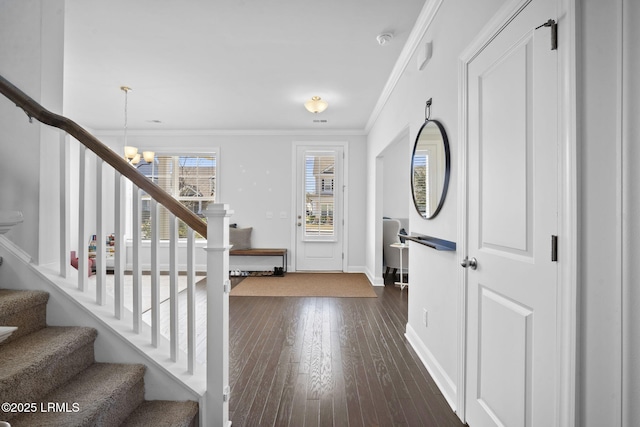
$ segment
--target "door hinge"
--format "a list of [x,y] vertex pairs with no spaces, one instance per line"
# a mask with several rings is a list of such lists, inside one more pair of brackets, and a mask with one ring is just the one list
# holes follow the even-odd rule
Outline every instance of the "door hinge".
[[558,44],[557,26],[557,22],[553,19],[549,19],[548,21],[539,26],[535,28],[536,30],[543,27],[550,27],[551,33],[551,50],[557,50]]
[[223,285],[223,289],[224,293],[230,293],[231,289],[231,284],[230,280],[225,280],[224,284]]
[[551,238],[551,261],[553,262],[557,262],[558,260],[558,236],[556,235],[552,235]]
[[223,402],[228,402],[230,398],[230,388],[231,387],[227,386],[223,389]]

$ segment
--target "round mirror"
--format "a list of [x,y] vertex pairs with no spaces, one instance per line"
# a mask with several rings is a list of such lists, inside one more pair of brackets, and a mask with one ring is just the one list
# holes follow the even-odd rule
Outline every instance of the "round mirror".
[[450,156],[449,145],[445,130],[441,123],[436,120],[427,120],[419,130],[413,150],[411,174],[412,193],[415,206],[417,210],[423,218],[428,219],[434,218],[440,210],[444,202],[446,196],[450,173]]

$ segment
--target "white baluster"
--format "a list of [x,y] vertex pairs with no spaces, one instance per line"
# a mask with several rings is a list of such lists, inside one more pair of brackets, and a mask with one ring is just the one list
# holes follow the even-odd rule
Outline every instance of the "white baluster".
[[152,199],[150,216],[151,226],[151,315],[152,345],[158,348],[160,336],[160,311],[159,288],[159,264],[158,260],[159,254],[159,243],[160,239],[159,230],[159,206],[157,202]]
[[124,196],[122,175],[115,170],[114,193],[114,237],[115,241],[114,250],[114,316],[118,319],[122,318],[124,295],[123,289],[124,285],[124,258],[126,250],[126,245],[124,239]]
[[133,309],[133,329],[135,333],[140,333],[141,317],[141,279],[141,262],[140,258],[141,238],[141,225],[140,188],[133,184],[132,199],[132,213],[133,217],[132,222],[133,250],[133,266],[132,270],[133,280],[133,295],[132,299]]
[[70,187],[70,169],[69,148],[70,144],[69,137],[66,132],[60,131],[60,174],[59,178],[60,192],[60,230],[59,234],[60,238],[60,276],[66,279],[69,275],[70,261],[70,199],[69,195]]
[[96,302],[100,305],[104,305],[106,301],[106,254],[105,235],[106,237],[104,214],[103,169],[104,162],[100,158],[96,158],[96,256],[95,260],[96,264]]
[[178,269],[177,256],[178,234],[178,219],[171,213],[170,218],[170,266],[169,270],[170,278],[170,295],[169,299],[170,309],[170,354],[171,360],[175,362],[178,358],[179,341],[178,332],[179,334],[178,321]]
[[78,225],[78,248],[77,252],[78,260],[78,289],[84,293],[88,282],[88,246],[86,228],[85,210],[86,168],[86,148],[81,144],[79,144],[79,174],[78,178],[79,190]]
[[194,230],[190,227],[188,228],[187,243],[187,340],[188,372],[193,375],[194,371],[196,353],[196,346],[195,337],[196,333],[195,312],[195,241]]

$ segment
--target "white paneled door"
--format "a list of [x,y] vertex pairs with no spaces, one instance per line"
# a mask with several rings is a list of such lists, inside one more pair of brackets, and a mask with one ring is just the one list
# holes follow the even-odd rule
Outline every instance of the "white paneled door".
[[296,215],[296,270],[303,271],[343,271],[343,146],[297,146],[296,165],[297,188]]
[[558,349],[556,332],[557,322],[556,303],[557,263],[552,260],[552,236],[557,235],[558,177],[558,135],[557,50],[551,50],[551,26],[535,28],[555,17],[555,1],[533,0],[505,20],[506,24],[468,60],[467,76],[468,128],[467,174],[468,181],[467,232],[467,303],[466,420],[471,427],[498,426],[552,426],[556,424]]

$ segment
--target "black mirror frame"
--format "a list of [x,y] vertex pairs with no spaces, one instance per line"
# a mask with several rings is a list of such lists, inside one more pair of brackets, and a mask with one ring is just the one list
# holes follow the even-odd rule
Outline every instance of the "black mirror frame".
[[[421,126],[416,137],[412,153],[411,164],[411,189],[414,206],[421,217],[427,220],[435,218],[440,211],[446,198],[450,177],[450,171],[451,167],[450,162],[450,148],[447,135],[443,125],[437,120],[427,119]],[[442,137],[445,153],[445,174],[441,197],[435,210],[430,216],[426,216],[421,213],[416,201],[416,196],[414,190],[414,159],[416,150],[420,136],[424,128],[429,122],[434,123],[438,128]]]

